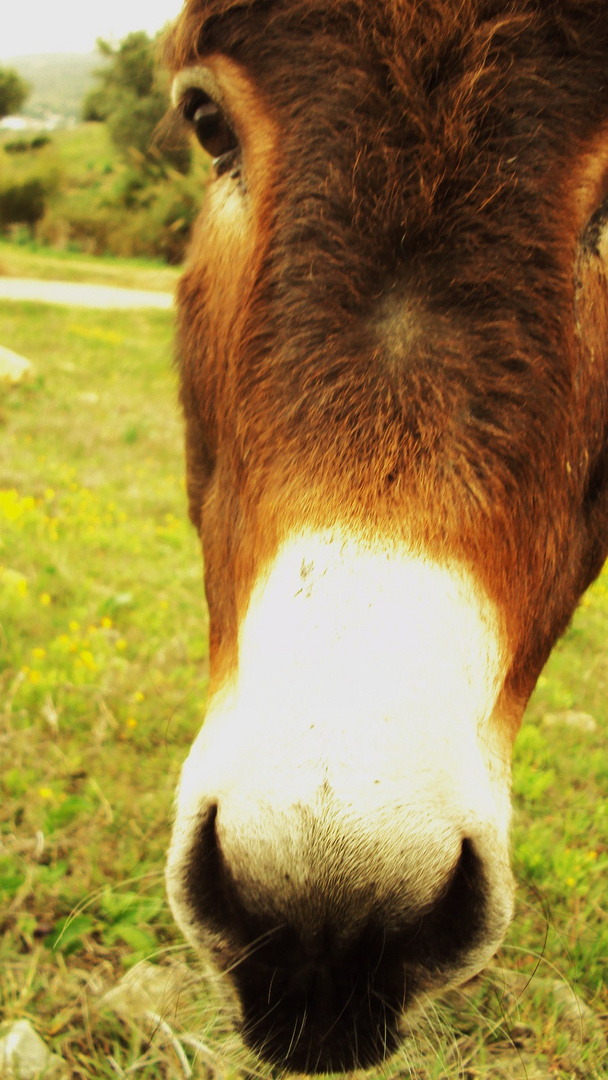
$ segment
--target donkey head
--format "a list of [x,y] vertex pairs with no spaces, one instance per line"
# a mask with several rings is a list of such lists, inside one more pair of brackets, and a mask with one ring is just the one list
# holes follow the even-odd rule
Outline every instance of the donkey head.
[[190,514],[202,540],[210,618],[211,683],[208,715],[183,769],[168,868],[169,893],[176,917],[190,941],[230,974],[240,999],[244,1038],[267,1058],[299,1070],[338,1070],[376,1062],[398,1045],[402,1017],[423,995],[476,974],[498,948],[512,915],[513,882],[509,866],[510,751],[525,705],[549,652],[605,558],[608,535],[608,289],[608,25],[604,0],[431,0],[333,0],[188,0],[168,46],[176,104],[215,163],[179,293],[179,342]]

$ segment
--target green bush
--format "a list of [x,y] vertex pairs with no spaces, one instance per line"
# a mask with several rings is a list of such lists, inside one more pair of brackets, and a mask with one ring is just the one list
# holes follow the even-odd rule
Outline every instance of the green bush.
[[4,230],[12,224],[24,224],[33,229],[37,222],[41,220],[45,212],[48,192],[42,180],[38,178],[33,178],[20,183],[10,185],[0,191],[0,229]]
[[125,169],[102,198],[95,192],[85,193],[87,197],[73,198],[68,206],[61,196],[50,203],[44,217],[37,225],[36,238],[40,242],[93,255],[110,254],[117,256],[159,258],[171,264],[180,262],[184,254],[191,226],[197,214],[200,197],[200,182],[178,174],[160,179],[155,183],[142,183],[141,175]]
[[50,137],[46,135],[39,135],[34,137],[31,141],[24,139],[17,139],[4,143],[4,152],[10,154],[26,153],[33,150],[39,150],[51,143]]
[[198,200],[199,192],[186,182],[175,182],[166,184],[158,190],[155,200],[150,209],[148,218],[156,239],[154,253],[174,265],[182,260],[193,223],[198,213]]
[[30,143],[24,139],[17,139],[9,142],[5,143],[4,148],[5,152],[9,154],[25,153],[30,150]]
[[77,211],[71,214],[67,227],[67,235],[69,246],[72,250],[78,250],[95,255],[100,255],[112,249],[111,238],[113,226],[117,224],[108,213],[98,207],[94,207],[89,211]]

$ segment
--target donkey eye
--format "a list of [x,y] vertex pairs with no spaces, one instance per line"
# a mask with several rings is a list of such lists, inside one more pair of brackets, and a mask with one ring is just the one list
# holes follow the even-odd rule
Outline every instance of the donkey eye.
[[182,107],[185,118],[191,125],[201,146],[213,158],[216,171],[219,175],[234,163],[234,159],[239,147],[238,140],[229,124],[221,107],[201,90],[198,89],[186,97]]

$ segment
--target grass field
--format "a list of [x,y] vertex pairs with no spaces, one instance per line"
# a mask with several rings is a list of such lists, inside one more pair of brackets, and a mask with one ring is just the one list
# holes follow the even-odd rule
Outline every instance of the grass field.
[[[102,998],[138,962],[146,959],[167,975],[182,977],[184,960],[197,969],[172,923],[164,895],[162,872],[178,770],[202,716],[207,680],[206,620],[198,544],[186,520],[180,422],[175,402],[171,316],[163,312],[104,313],[1,302],[0,342],[34,361],[34,380],[0,392],[0,1018],[5,1023],[27,1016],[73,1077],[248,1077],[261,1072],[237,1046],[211,979],[194,991],[185,975],[177,1006],[168,1002],[146,1019],[111,1009]],[[591,589],[539,683],[516,748],[514,863],[519,884],[517,914],[507,942],[486,976],[432,1008],[418,1035],[384,1068],[382,1076],[436,1080],[584,1078],[603,1080],[608,1076],[608,754],[608,575]],[[594,717],[594,731],[547,725],[547,716],[580,710]],[[129,283],[147,288],[149,268],[128,264]],[[0,247],[0,263],[23,266],[28,257]],[[71,276],[66,260],[57,260],[57,277]]]
[[34,243],[16,245],[0,239],[0,276],[33,278],[45,280],[61,280],[120,287],[172,292],[180,275],[179,268],[148,260],[107,257],[89,257],[59,250],[43,247]]
[[[137,162],[125,163],[112,145],[106,125],[98,123],[85,123],[53,132],[47,146],[21,153],[5,153],[4,146],[15,140],[15,133],[0,132],[0,204],[3,190],[33,180],[41,181],[47,192],[44,215],[34,226],[35,240],[59,251],[99,256],[106,253],[121,257],[155,257],[165,262],[180,262],[190,223],[197,210],[207,180],[208,158],[199,147],[194,153],[192,169],[186,177],[170,171],[166,176],[156,175],[153,180],[142,171]],[[13,224],[6,235],[13,241],[31,239],[31,229],[24,224]],[[102,259],[101,271],[108,275],[108,259]],[[12,263],[19,254],[15,251],[11,258]],[[40,276],[47,276],[43,264]]]

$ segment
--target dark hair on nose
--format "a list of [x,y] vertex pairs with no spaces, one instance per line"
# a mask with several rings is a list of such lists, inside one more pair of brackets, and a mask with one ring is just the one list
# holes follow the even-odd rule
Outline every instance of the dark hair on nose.
[[222,853],[216,830],[217,809],[213,806],[204,818],[187,872],[187,887],[194,914],[225,943],[219,949],[221,966],[228,966],[242,1005],[242,1037],[263,1059],[301,1073],[344,1071],[376,1065],[396,1049],[401,1039],[400,1020],[407,1003],[442,971],[446,971],[467,953],[484,930],[485,884],[480,861],[470,840],[464,839],[457,864],[449,870],[443,890],[430,907],[398,923],[378,906],[352,935],[336,934],[335,920],[329,920],[313,932],[304,930],[290,908],[283,923],[276,919],[276,898],[265,908],[258,892],[254,903],[240,892]]

